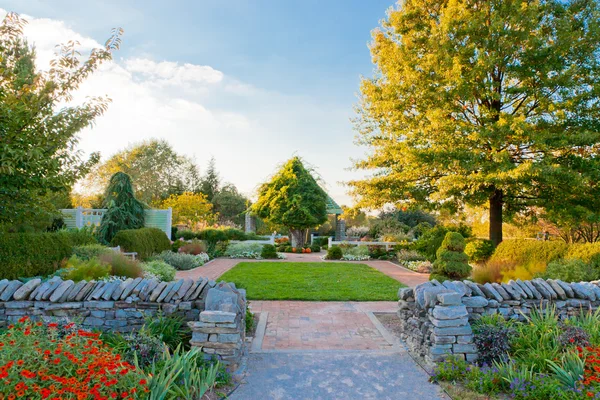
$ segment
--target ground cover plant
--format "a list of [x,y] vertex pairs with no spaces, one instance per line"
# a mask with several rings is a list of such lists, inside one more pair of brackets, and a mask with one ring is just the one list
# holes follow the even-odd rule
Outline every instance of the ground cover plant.
[[507,321],[500,315],[484,316],[473,325],[476,345],[479,353],[478,365],[469,365],[462,359],[450,358],[439,364],[432,374],[432,380],[461,383],[466,387],[476,392],[489,395],[500,394],[517,399],[579,399],[600,397],[600,311],[581,310],[578,315],[566,318],[559,318],[554,309],[550,307],[544,310],[534,309],[524,322]]
[[318,301],[392,301],[397,300],[397,291],[403,284],[364,264],[342,263],[256,262],[244,262],[237,265],[219,278],[228,282],[234,282],[237,287],[246,289],[248,300],[295,300]]

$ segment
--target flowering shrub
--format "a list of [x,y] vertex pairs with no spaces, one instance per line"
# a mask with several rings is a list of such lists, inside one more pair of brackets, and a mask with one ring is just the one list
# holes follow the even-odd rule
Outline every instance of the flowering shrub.
[[148,390],[145,375],[129,363],[122,360],[121,356],[108,347],[98,338],[99,334],[75,329],[74,324],[68,324],[65,328],[69,333],[62,335],[57,324],[34,323],[25,316],[15,325],[10,325],[8,331],[0,335],[0,381],[3,393],[11,393],[4,398],[11,399],[17,398],[36,399],[58,398],[65,399],[135,399],[144,396]]
[[430,273],[432,269],[432,263],[429,261],[410,261],[401,263],[401,265],[413,271],[421,273]]
[[172,266],[165,262],[161,260],[154,260],[142,264],[142,268],[144,271],[144,277],[148,278],[150,277],[154,277],[161,281],[171,281],[175,279],[176,269]]

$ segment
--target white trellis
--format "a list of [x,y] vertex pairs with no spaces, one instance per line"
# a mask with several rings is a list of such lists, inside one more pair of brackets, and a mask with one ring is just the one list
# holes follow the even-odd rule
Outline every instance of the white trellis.
[[[99,226],[103,215],[108,210],[104,209],[97,209],[78,207],[74,209],[62,209],[63,219],[67,228],[80,228],[92,226]],[[149,209],[145,210],[145,227],[154,227],[162,230],[171,240],[172,209],[170,208],[164,210],[154,209]]]

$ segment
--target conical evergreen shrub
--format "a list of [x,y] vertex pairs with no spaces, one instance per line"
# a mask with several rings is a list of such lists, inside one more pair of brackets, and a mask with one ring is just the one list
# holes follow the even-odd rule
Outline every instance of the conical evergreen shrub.
[[468,262],[469,259],[465,252],[465,241],[462,235],[456,232],[448,232],[436,254],[437,256],[432,268],[430,279],[436,279],[440,282],[446,280],[461,280],[469,276],[472,269]]
[[120,230],[131,229],[138,229],[144,227],[144,210],[147,206],[135,198],[131,177],[127,174],[122,172],[117,172],[111,178],[105,194],[104,206],[107,210],[103,216],[98,231],[98,238],[101,243],[108,245],[112,239]]

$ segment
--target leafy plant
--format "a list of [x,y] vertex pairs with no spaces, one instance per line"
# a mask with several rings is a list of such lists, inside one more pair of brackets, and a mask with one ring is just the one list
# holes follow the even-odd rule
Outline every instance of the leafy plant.
[[193,240],[189,243],[186,243],[179,247],[177,251],[188,254],[197,255],[208,252],[207,251],[207,247],[205,243],[199,240]]
[[150,258],[152,255],[157,254],[163,251],[171,249],[171,245],[170,241],[164,232],[160,229],[147,227],[147,228],[120,230],[114,237],[111,242],[111,246],[120,246],[123,252],[136,252],[138,257],[143,260]]
[[188,270],[199,267],[205,264],[209,260],[208,255],[204,254],[195,255],[180,253],[176,253],[167,250],[163,252],[156,256],[156,259],[161,260],[172,266],[178,270]]
[[169,282],[174,280],[177,270],[172,266],[165,262],[161,260],[152,260],[142,264],[142,268],[144,273],[148,273],[157,278],[161,281]]
[[414,250],[413,250],[402,249],[397,252],[396,257],[397,255],[397,260],[401,263],[416,261],[425,261],[426,257],[422,255],[422,254]]
[[584,372],[585,362],[576,352],[570,351],[562,356],[561,365],[551,360],[545,360],[549,365],[550,370],[552,371],[559,382],[564,386],[568,388],[575,389],[577,388],[578,384],[584,377]]
[[266,259],[274,259],[278,258],[277,251],[277,250],[274,245],[268,244],[264,245],[263,246],[261,252],[261,258]]
[[502,318],[497,320],[490,324],[483,321],[476,323],[474,327],[474,342],[478,350],[478,362],[481,366],[482,364],[491,365],[497,361],[502,362],[507,360],[509,356],[511,348],[511,340],[516,332],[511,326],[506,324]]
[[456,356],[449,356],[442,362],[438,363],[436,367],[434,368],[430,379],[432,382],[447,381],[454,382],[463,380],[470,367],[468,363],[463,358]]
[[135,198],[134,191],[130,176],[122,172],[117,172],[111,178],[105,193],[104,207],[108,209],[103,215],[98,231],[98,237],[100,242],[106,244],[110,243],[119,231],[130,229],[138,229],[144,227],[144,210],[147,206]]
[[86,280],[86,281],[99,279],[110,275],[111,271],[111,266],[104,262],[103,262],[96,258],[88,260],[82,260],[74,256],[67,261],[65,267],[65,271],[63,274],[63,278],[67,280],[69,279],[75,282]]
[[113,251],[106,252],[99,256],[99,260],[103,263],[108,264],[111,268],[111,275],[120,277],[133,278],[141,277],[143,274],[143,270],[139,261],[130,258],[121,253]]
[[558,343],[560,343],[562,347],[567,348],[582,347],[586,347],[590,345],[589,336],[586,331],[582,328],[574,325],[561,324],[561,332],[557,339]]
[[179,347],[186,349],[190,347],[189,342],[191,338],[191,330],[188,326],[186,320],[179,316],[174,314],[166,315],[160,312],[153,316],[147,316],[145,320],[144,327],[147,334],[158,338],[161,340],[173,351]]
[[545,279],[559,279],[568,282],[572,282],[591,281],[600,278],[600,269],[596,269],[591,265],[579,259],[558,259],[549,263],[545,272],[539,275]]
[[148,334],[143,327],[138,332],[126,333],[106,333],[102,334],[102,340],[121,355],[124,360],[132,364],[136,363],[140,368],[145,370],[154,363],[158,361],[165,349],[165,345],[159,337]]
[[441,281],[449,279],[453,279],[460,280],[468,277],[472,269],[468,263],[468,256],[464,253],[465,245],[465,241],[461,234],[454,232],[448,232],[445,237],[440,247],[437,252],[437,257],[433,265],[431,279],[435,278]]
[[73,255],[82,260],[87,260],[99,257],[99,256],[112,250],[103,245],[97,244],[88,244],[90,245],[74,246],[73,249]]
[[483,239],[473,239],[466,244],[465,248],[465,252],[468,256],[470,261],[476,263],[481,263],[487,261],[492,255],[494,251],[493,243],[489,240]]
[[331,246],[327,251],[325,258],[329,260],[339,260],[343,257],[343,253],[342,249],[338,246]]
[[225,256],[232,258],[247,258],[256,259],[261,257],[262,249],[262,245],[258,243],[250,243],[240,242],[238,243],[230,243],[227,248],[225,252]]

